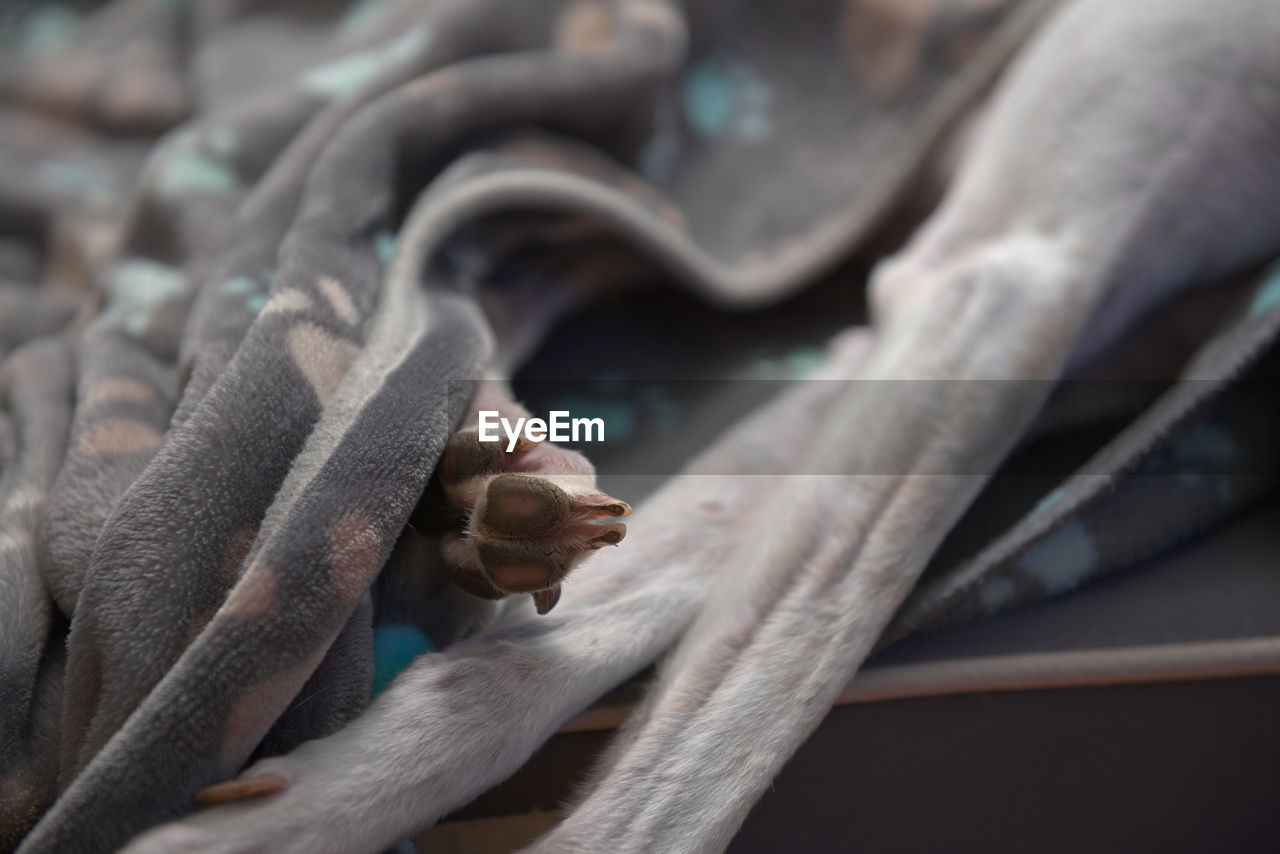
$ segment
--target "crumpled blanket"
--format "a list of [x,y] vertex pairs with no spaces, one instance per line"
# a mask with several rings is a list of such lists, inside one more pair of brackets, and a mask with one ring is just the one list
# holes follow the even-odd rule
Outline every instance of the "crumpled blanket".
[[[693,1],[681,10],[662,0],[119,0],[109,3],[9,3],[0,15],[0,458],[0,851],[109,852],[143,829],[193,809],[194,791],[234,775],[252,756],[278,753],[340,727],[366,705],[374,677],[374,612],[418,607],[371,591],[384,566],[411,563],[421,545],[403,535],[495,342],[479,296],[512,263],[606,283],[623,272],[587,250],[607,236],[634,259],[726,310],[767,307],[804,287],[860,247],[914,183],[926,158],[1052,4],[1049,0]],[[1266,276],[1168,391],[1082,468],[970,553],[938,563],[885,638],[993,614],[1132,564],[1254,502],[1274,487],[1272,459],[1277,413],[1242,394],[1280,331],[1280,276]]]

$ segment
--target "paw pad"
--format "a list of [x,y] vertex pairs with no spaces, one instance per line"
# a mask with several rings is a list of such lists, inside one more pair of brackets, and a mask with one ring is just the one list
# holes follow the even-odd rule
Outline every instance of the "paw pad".
[[509,453],[498,443],[480,443],[477,430],[463,430],[451,436],[438,470],[450,511],[460,528],[446,537],[443,555],[456,583],[467,592],[490,599],[516,593],[532,594],[538,613],[548,613],[560,599],[560,583],[591,551],[623,541],[627,526],[614,520],[632,512],[628,505],[597,490],[593,468],[580,454],[545,443],[522,442]]

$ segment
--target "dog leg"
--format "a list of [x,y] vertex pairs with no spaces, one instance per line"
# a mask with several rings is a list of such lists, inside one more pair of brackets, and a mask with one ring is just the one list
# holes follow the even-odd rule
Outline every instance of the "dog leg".
[[[739,425],[690,467],[715,474],[686,474],[676,477],[638,510],[631,525],[637,533],[629,548],[599,554],[590,572],[573,578],[573,594],[552,614],[540,619],[527,610],[514,613],[510,622],[415,662],[359,718],[330,737],[305,744],[288,755],[259,761],[237,781],[273,796],[221,805],[143,834],[124,850],[129,854],[213,852],[373,852],[424,827],[514,772],[563,722],[603,694],[646,666],[674,641],[705,594],[710,570],[759,518],[755,512],[793,464],[844,382],[804,381]],[[867,349],[867,335],[854,333],[839,339],[829,362],[813,379],[834,380],[852,376]]]
[[[629,505],[598,490],[594,466],[581,454],[546,441],[534,442],[519,436],[513,443],[503,430],[494,430],[497,442],[482,442],[477,417],[486,410],[513,425],[531,414],[515,400],[508,378],[564,314],[609,290],[619,290],[630,283],[591,276],[595,265],[608,258],[608,248],[566,253],[563,233],[579,240],[599,236],[599,227],[576,219],[541,217],[518,229],[518,240],[542,239],[541,253],[527,253],[517,262],[490,271],[488,284],[477,295],[494,329],[496,351],[486,377],[477,383],[461,429],[451,436],[436,472],[444,493],[444,508],[429,508],[424,523],[433,530],[444,515],[443,556],[454,582],[468,593],[492,600],[516,593],[531,593],[538,613],[545,614],[558,603],[564,578],[594,550],[620,543],[627,531],[619,520],[631,512]],[[502,258],[501,232],[488,244],[477,238],[473,255],[479,259]]]
[[[522,436],[512,443],[502,429],[494,430],[497,442],[481,442],[477,416],[486,410],[514,425],[531,415],[513,396],[508,379],[539,345],[555,323],[576,308],[608,294],[636,286],[633,276],[646,269],[643,265],[619,263],[618,248],[598,224],[579,218],[542,215],[485,229],[479,226],[455,241],[452,258],[468,275],[485,282],[476,295],[493,328],[495,351],[486,377],[477,383],[460,429],[450,437],[436,472],[445,498],[441,508],[428,501],[416,520],[426,530],[437,531],[443,516],[443,555],[453,581],[466,592],[490,600],[516,593],[531,593],[538,613],[545,614],[558,603],[564,578],[595,550],[622,542],[627,526],[617,520],[631,513],[629,505],[598,490],[593,464],[583,455],[546,441],[532,442]],[[599,275],[600,268],[633,271],[631,275]]]
[[724,848],[771,779],[823,716],[871,647],[941,539],[1038,410],[1052,381],[1074,360],[1085,359],[1167,295],[1274,253],[1280,233],[1280,6],[1256,0],[1207,5],[1192,0],[1082,1],[1061,12],[1010,72],[949,200],[898,261],[881,269],[872,287],[879,334],[863,382],[847,389],[802,465],[762,511],[771,527],[754,527],[724,561],[707,604],[666,666],[652,697],[627,728],[587,798],[569,818],[531,849],[538,852],[714,851]]

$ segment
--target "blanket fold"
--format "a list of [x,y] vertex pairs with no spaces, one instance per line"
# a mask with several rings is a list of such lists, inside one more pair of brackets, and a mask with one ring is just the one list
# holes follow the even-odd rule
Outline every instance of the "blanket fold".
[[[142,830],[193,810],[196,790],[236,775],[249,761],[333,732],[361,712],[377,684],[374,628],[379,619],[462,632],[465,593],[394,573],[370,594],[388,560],[407,568],[432,544],[409,524],[473,386],[510,342],[486,300],[500,277],[523,265],[560,278],[581,298],[662,274],[722,310],[759,310],[787,298],[858,250],[921,180],[921,170],[1053,4],[1052,0],[939,0],[935,3],[611,0],[118,0],[106,2],[23,3],[0,17],[0,696],[0,852],[111,852]],[[1261,426],[1240,416],[1231,385],[1273,345],[1280,323],[1273,275],[1164,397],[1040,508],[920,590],[885,638],[987,616],[1134,562],[1239,510],[1272,488],[1274,478],[1221,486],[1253,460],[1274,463]],[[1196,455],[1206,432],[1228,436],[1234,455],[1218,479],[1183,479],[1185,513],[1124,540],[1104,533],[1150,504],[1141,476]],[[1075,526],[1088,528],[1091,559],[1045,571],[1033,556]]]

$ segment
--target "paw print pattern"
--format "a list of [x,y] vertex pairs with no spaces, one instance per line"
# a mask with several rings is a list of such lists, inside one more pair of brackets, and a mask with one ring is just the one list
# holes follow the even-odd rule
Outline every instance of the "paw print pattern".
[[773,91],[750,66],[720,53],[701,60],[688,67],[681,81],[680,94],[685,120],[694,133],[702,138],[729,137],[748,143],[758,143],[768,140],[772,133]]

